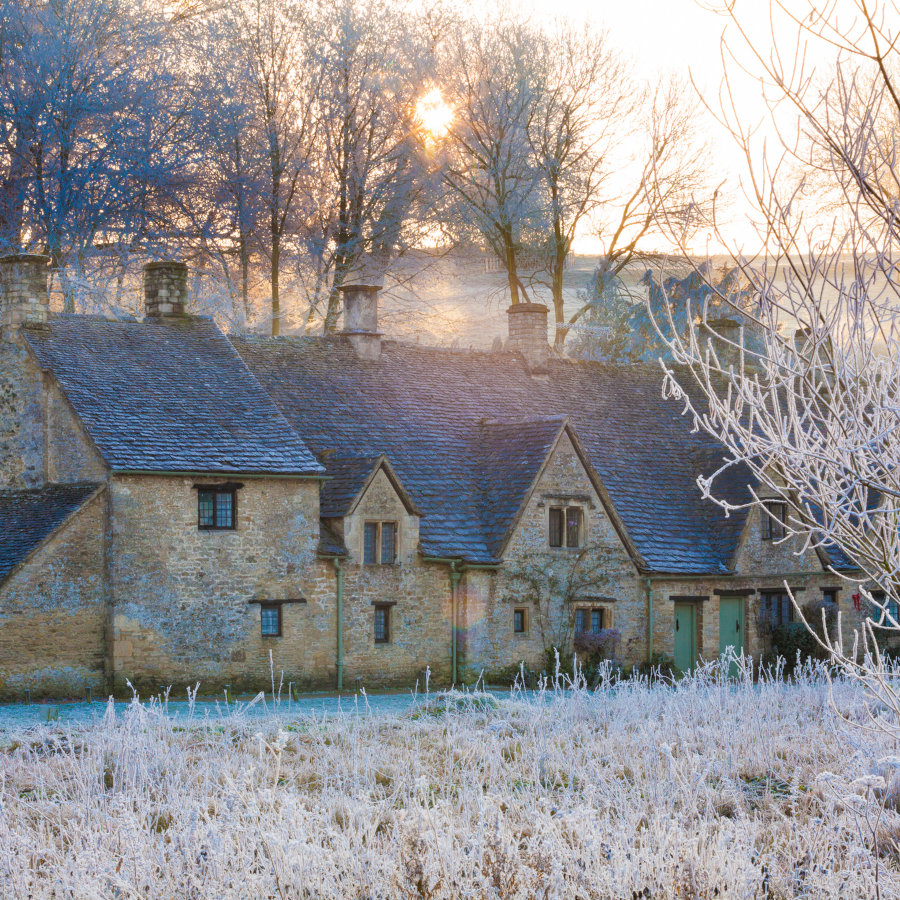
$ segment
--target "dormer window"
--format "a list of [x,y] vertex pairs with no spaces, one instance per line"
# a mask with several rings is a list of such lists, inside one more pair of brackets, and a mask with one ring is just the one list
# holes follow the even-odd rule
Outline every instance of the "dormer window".
[[554,548],[577,548],[582,546],[583,540],[583,509],[579,506],[549,507],[549,547]]
[[198,495],[198,529],[203,530],[235,530],[236,524],[237,491],[238,485],[229,484],[216,486],[197,486]]
[[786,533],[785,526],[787,519],[787,503],[780,501],[764,501],[761,513],[761,539],[765,541],[783,539]]
[[396,563],[397,551],[397,522],[373,522],[365,522],[364,531],[363,564],[368,565],[390,565]]

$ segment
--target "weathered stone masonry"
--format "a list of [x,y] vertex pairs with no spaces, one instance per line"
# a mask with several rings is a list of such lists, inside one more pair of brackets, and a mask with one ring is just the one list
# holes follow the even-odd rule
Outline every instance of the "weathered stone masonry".
[[[299,689],[334,687],[341,631],[344,687],[422,684],[427,669],[436,685],[451,681],[454,642],[453,585],[457,582],[456,647],[460,679],[525,665],[541,669],[550,645],[571,645],[576,608],[602,609],[605,627],[621,631],[620,657],[626,665],[673,653],[675,600],[695,604],[697,657],[718,654],[720,597],[743,599],[745,648],[757,655],[768,648],[759,620],[759,591],[790,585],[807,601],[837,587],[847,636],[861,619],[849,602],[854,583],[827,571],[829,558],[763,539],[757,512],[716,520],[700,497],[694,480],[722,455],[659,397],[658,373],[639,367],[619,369],[553,358],[546,344],[546,310],[531,304],[510,310],[510,348],[500,353],[464,353],[385,342],[377,329],[377,287],[371,274],[348,287],[348,333],[320,339],[227,339],[207,320],[185,315],[187,283],[184,266],[154,263],[145,272],[146,321],[139,323],[47,314],[46,273],[33,256],[0,263],[3,329],[0,333],[0,696],[82,696],[86,690],[180,691],[199,682],[203,690],[269,688],[272,676]],[[198,528],[198,490],[223,484],[236,491],[234,529]],[[549,547],[550,509],[570,507],[583,511],[579,547]],[[592,574],[572,595],[526,595],[523,579],[557,581],[576,564]],[[397,536],[395,559],[364,561],[366,523],[388,523]],[[261,605],[280,609],[281,634],[262,635]],[[388,609],[389,641],[375,642],[375,605]],[[513,609],[527,608],[527,628],[515,632]],[[746,500],[746,488],[735,479],[733,502]],[[343,618],[337,619],[338,569],[341,573]]]

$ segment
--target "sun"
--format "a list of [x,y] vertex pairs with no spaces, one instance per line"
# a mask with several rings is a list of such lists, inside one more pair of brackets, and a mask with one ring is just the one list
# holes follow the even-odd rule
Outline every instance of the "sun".
[[453,117],[453,109],[445,100],[439,88],[435,87],[416,101],[415,115],[422,128],[431,139],[437,139],[445,136],[449,130]]

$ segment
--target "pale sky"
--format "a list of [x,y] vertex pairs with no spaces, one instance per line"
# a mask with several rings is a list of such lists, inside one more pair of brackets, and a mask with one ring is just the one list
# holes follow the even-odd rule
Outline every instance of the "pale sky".
[[[606,27],[616,47],[633,60],[636,74],[652,82],[669,73],[691,76],[715,108],[723,72],[719,40],[727,26],[730,45],[747,56],[741,41],[726,18],[710,9],[718,0],[552,0],[519,0],[516,7],[529,10],[535,18],[563,16],[577,21],[587,19]],[[724,189],[733,199],[727,222],[728,234],[750,250],[759,244],[748,218],[749,208],[742,196],[738,181],[746,173],[745,159],[727,132],[710,117],[706,118],[706,131],[713,146],[717,178],[727,178]],[[759,141],[766,137],[771,148],[773,132],[761,84],[732,63],[729,70],[745,123],[760,123]],[[768,0],[737,0],[737,8],[761,48],[770,48],[772,41]],[[796,27],[782,15],[774,32],[786,57],[794,58]],[[810,44],[808,60],[820,67],[831,65],[836,51],[827,46]],[[852,21],[853,0],[832,0],[848,22]],[[792,9],[809,11],[809,0],[785,0]],[[578,249],[582,252],[597,252],[596,243],[583,238]],[[696,238],[693,250],[702,253],[707,245],[705,232]],[[711,234],[709,247],[713,253],[721,249]],[[698,115],[707,116],[698,97]],[[796,114],[786,111],[793,123]],[[819,9],[827,4],[817,0]]]

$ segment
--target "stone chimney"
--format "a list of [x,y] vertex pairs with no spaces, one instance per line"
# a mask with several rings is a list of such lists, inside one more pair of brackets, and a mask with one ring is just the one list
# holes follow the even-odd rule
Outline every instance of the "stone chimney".
[[23,324],[46,324],[49,312],[48,268],[49,260],[45,255],[15,254],[0,257],[0,325],[5,330],[12,330]]
[[382,287],[382,280],[376,273],[373,266],[363,261],[360,265],[348,272],[339,288],[343,295],[344,313],[344,324],[343,333],[350,341],[360,359],[377,360],[381,353],[381,334],[378,330],[378,295]]
[[[740,358],[740,348],[743,338],[742,332],[743,324],[738,318],[729,315],[705,321],[706,329],[709,333],[708,341],[714,349],[720,364],[724,368],[732,364],[738,367]],[[746,362],[750,361],[749,357],[745,357]]]
[[184,315],[187,296],[187,264],[176,261],[159,261],[146,264],[143,270],[143,278],[145,309],[145,316],[149,318],[160,318]]
[[546,372],[549,349],[547,335],[547,326],[548,310],[545,305],[534,303],[520,303],[511,305],[507,310],[508,320],[508,348],[522,353],[530,371],[539,373]]

